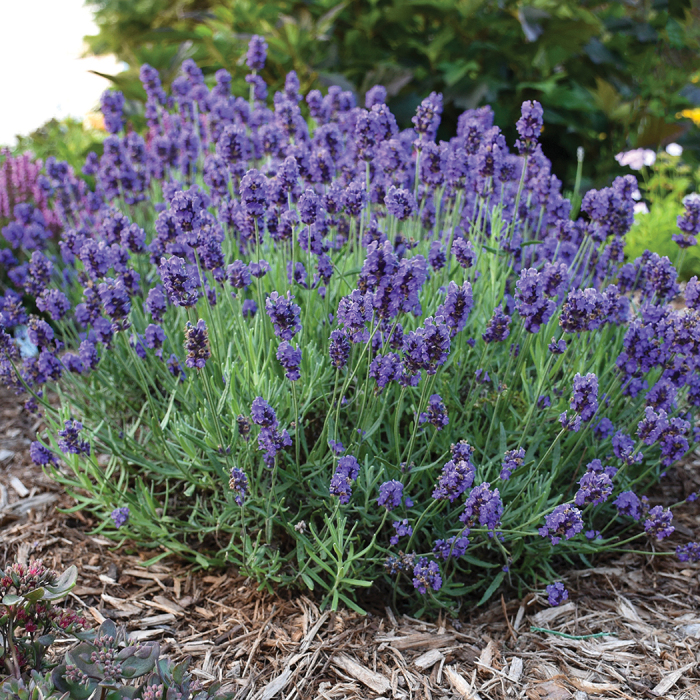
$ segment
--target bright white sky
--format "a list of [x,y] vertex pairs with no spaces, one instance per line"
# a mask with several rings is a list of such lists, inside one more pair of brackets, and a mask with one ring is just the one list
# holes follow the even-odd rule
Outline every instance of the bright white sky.
[[97,33],[91,10],[83,6],[83,0],[0,0],[0,92],[3,106],[0,110],[0,144],[13,145],[17,134],[26,135],[53,117],[60,118],[68,116],[82,118],[98,104],[100,95],[109,85],[108,81],[87,71],[94,70],[113,75],[121,69],[113,57],[101,57],[79,58],[84,51],[83,36]]

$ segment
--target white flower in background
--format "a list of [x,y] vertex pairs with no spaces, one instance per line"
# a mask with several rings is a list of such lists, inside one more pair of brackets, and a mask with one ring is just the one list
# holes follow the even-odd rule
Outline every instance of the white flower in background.
[[631,194],[631,198],[636,201],[642,200],[642,196],[638,188]]
[[634,214],[648,214],[649,210],[645,202],[638,202],[634,204]]
[[676,143],[671,143],[666,146],[666,153],[674,157],[678,157],[682,155],[683,151],[683,147]]
[[618,153],[615,158],[621,166],[627,166],[634,170],[641,170],[643,166],[650,166],[654,164],[656,159],[656,154],[653,150],[640,148],[631,151]]

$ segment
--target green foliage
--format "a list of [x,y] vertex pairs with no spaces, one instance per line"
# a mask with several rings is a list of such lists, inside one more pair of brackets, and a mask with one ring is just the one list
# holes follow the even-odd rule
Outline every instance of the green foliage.
[[686,278],[700,274],[700,250],[695,246],[682,251],[671,237],[678,233],[677,218],[685,211],[682,202],[685,195],[700,190],[700,169],[693,170],[690,166],[682,162],[680,157],[674,157],[662,152],[651,168],[644,168],[639,188],[648,207],[648,212],[635,214],[635,223],[627,236],[626,255],[631,261],[647,250],[669,257],[679,269],[679,274]]
[[28,135],[17,137],[17,143],[13,150],[14,154],[21,154],[29,151],[37,158],[45,162],[47,158],[52,156],[59,160],[68,162],[79,175],[88,152],[95,151],[98,155],[102,153],[102,142],[107,133],[96,129],[86,128],[81,120],[69,117],[61,120],[52,119]]
[[[71,566],[60,578],[33,561],[28,570],[16,563],[4,573],[12,582],[11,586],[22,594],[5,594],[0,609],[0,638],[4,646],[3,660],[11,674],[6,677],[0,676],[0,700],[85,700],[96,697],[106,700],[128,700],[161,698],[171,700],[228,700],[233,694],[221,691],[221,683],[213,683],[205,691],[189,671],[190,657],[178,664],[160,655],[160,645],[156,642],[137,643],[129,640],[123,628],[118,629],[110,619],[105,620],[96,632],[77,632],[71,627],[60,629],[74,634],[81,642],[66,653],[62,663],[55,665],[52,671],[43,675],[46,665],[43,660],[46,650],[55,640],[54,635],[44,634],[30,646],[35,650],[33,658],[25,657],[29,648],[25,639],[14,634],[16,627],[26,625],[27,618],[17,614],[21,611],[31,614],[66,595],[75,584],[77,569]],[[23,668],[16,660],[24,656],[27,662]],[[37,577],[42,586],[27,585]]]
[[92,641],[82,643],[65,654],[64,662],[53,670],[52,681],[57,692],[72,700],[84,700],[98,695],[103,700],[126,700],[162,698],[185,700],[225,700],[232,697],[232,693],[220,692],[221,683],[212,684],[204,691],[188,670],[190,658],[176,665],[168,658],[160,658],[160,645],[156,642],[136,643],[128,640],[125,631],[117,628],[111,620],[104,620]]
[[[94,53],[115,53],[131,67],[113,80],[130,100],[143,96],[137,77],[138,66],[145,61],[160,70],[167,85],[185,57],[193,57],[208,75],[223,66],[234,75],[234,93],[245,94],[246,67],[240,58],[251,33],[263,34],[271,47],[263,76],[273,89],[279,89],[288,70],[297,70],[303,90],[333,83],[354,88],[360,96],[377,82],[387,86],[390,106],[402,125],[410,127],[410,118],[421,97],[434,90],[445,94],[444,133],[451,133],[460,111],[486,103],[493,105],[498,125],[514,125],[524,99],[538,99],[545,108],[544,147],[560,176],[573,180],[576,147],[586,150],[586,180],[604,183],[615,171],[612,155],[631,146],[654,148],[680,136],[691,125],[674,122],[678,109],[700,102],[697,89],[689,82],[700,45],[700,21],[689,0],[657,0],[651,3],[553,1],[489,0],[341,0],[277,0],[261,3],[245,0],[183,0],[176,5],[162,0],[91,0],[101,32],[89,42]],[[140,107],[132,102],[132,118],[139,122]]]
[[59,576],[56,572],[43,566],[42,561],[34,561],[28,567],[17,563],[4,570],[0,579],[0,624],[1,660],[7,673],[17,680],[25,670],[44,670],[46,650],[53,642],[57,631],[81,635],[84,621],[71,611],[57,608],[54,604],[66,596],[74,586],[77,576],[76,566],[72,566]]

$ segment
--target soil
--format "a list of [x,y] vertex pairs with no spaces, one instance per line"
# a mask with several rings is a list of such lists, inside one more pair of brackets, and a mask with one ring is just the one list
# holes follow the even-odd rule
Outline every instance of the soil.
[[[68,602],[95,623],[110,617],[140,640],[158,640],[164,652],[176,660],[191,655],[194,672],[204,685],[220,679],[234,691],[236,700],[378,698],[417,700],[478,699],[581,700],[588,698],[639,698],[700,699],[700,566],[662,557],[629,554],[596,562],[596,568],[568,572],[564,579],[571,596],[568,602],[554,609],[534,594],[520,600],[502,596],[487,607],[466,610],[459,620],[424,621],[398,615],[379,603],[366,617],[344,610],[334,613],[320,610],[312,598],[297,594],[273,596],[257,591],[254,583],[232,571],[200,572],[171,556],[146,569],[141,564],[152,555],[127,544],[121,547],[93,532],[97,524],[82,512],[64,512],[74,504],[29,458],[29,444],[41,424],[26,415],[15,397],[0,389],[0,565],[40,558],[57,571],[76,564],[80,576]],[[664,479],[658,502],[674,503],[700,486],[700,455],[694,454]],[[676,511],[674,523],[681,536],[675,543],[700,539],[700,504],[696,502]]]

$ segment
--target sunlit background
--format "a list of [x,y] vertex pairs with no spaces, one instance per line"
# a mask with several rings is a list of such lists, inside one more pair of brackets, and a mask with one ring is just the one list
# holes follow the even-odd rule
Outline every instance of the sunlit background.
[[98,105],[100,95],[109,85],[109,81],[90,72],[92,70],[111,75],[120,70],[120,63],[113,57],[81,57],[84,51],[83,37],[97,32],[90,9],[83,6],[83,0],[23,0],[19,2],[1,2],[0,23],[4,29],[0,47],[0,83],[4,106],[0,111],[0,145],[14,146],[17,134],[27,135],[52,118],[61,119],[69,116],[82,119]]

